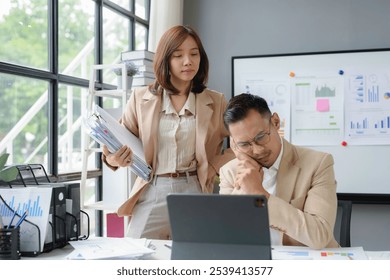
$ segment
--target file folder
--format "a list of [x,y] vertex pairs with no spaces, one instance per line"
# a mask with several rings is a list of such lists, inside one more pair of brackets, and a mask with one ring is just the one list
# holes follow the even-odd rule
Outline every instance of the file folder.
[[113,117],[109,113],[99,106],[95,105],[94,111],[88,118],[84,120],[84,124],[90,137],[102,145],[106,145],[111,153],[114,153],[124,145],[126,145],[131,148],[133,153],[130,168],[136,175],[147,181],[149,181],[152,171],[151,166],[146,163],[143,147],[141,140],[133,134],[122,125]]

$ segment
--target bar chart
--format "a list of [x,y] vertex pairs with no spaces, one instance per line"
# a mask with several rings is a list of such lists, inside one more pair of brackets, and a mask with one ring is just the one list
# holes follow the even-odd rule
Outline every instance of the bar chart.
[[0,215],[3,217],[13,216],[15,209],[17,214],[21,216],[24,212],[28,211],[29,215],[29,217],[41,217],[43,213],[43,210],[40,204],[41,198],[39,194],[34,200],[29,199],[26,201],[16,201],[16,200],[15,196],[10,197],[10,199],[6,202],[10,208],[9,208],[5,205],[4,204],[0,205]]

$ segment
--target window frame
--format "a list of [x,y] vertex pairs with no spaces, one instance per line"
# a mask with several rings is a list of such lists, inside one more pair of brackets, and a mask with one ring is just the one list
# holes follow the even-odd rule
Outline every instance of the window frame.
[[[64,75],[59,72],[59,31],[58,27],[59,21],[59,0],[47,0],[48,16],[48,71],[1,61],[0,62],[0,74],[11,74],[20,77],[26,77],[45,81],[49,82],[48,97],[48,107],[49,111],[48,116],[48,166],[46,171],[49,177],[52,182],[62,182],[77,181],[81,180],[81,168],[78,172],[66,173],[59,173],[58,168],[59,164],[58,145],[58,120],[59,110],[58,106],[59,94],[59,85],[64,84],[72,86],[79,86],[88,90],[89,80],[72,76]],[[145,19],[135,15],[135,0],[129,0],[129,10],[126,9],[108,0],[82,0],[85,1],[91,1],[95,3],[95,24],[94,33],[95,37],[94,46],[94,63],[99,65],[103,63],[103,8],[107,8],[121,16],[129,19],[129,35],[128,50],[135,50],[136,35],[135,30],[136,24],[140,24],[144,26],[146,30],[145,46],[148,46],[148,41],[150,26],[150,0],[147,0],[145,6],[147,18]],[[96,199],[99,200],[102,195],[102,168],[99,153],[96,153],[97,165],[95,170],[88,171],[87,179],[95,178],[97,180],[96,189]],[[97,89],[110,89],[112,86],[103,83],[102,75],[98,75],[96,85]],[[101,227],[98,220],[96,226],[96,235],[101,235]]]

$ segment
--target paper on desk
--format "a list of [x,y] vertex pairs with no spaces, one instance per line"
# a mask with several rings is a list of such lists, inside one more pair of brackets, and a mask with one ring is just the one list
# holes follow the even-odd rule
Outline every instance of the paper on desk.
[[307,247],[291,246],[272,246],[272,259],[277,260],[366,260],[368,259],[362,247],[356,247],[334,248],[328,248],[317,250],[311,249]]
[[367,255],[369,260],[390,260],[390,251],[366,251]]
[[76,249],[66,257],[69,259],[136,259],[146,255],[154,253],[155,251],[146,247],[145,246],[145,239],[119,238],[97,237],[92,239],[76,241],[69,241],[70,245]]

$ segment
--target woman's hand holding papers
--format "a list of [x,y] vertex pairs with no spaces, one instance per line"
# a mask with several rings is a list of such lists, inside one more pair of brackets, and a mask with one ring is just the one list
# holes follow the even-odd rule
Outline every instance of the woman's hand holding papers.
[[103,153],[106,157],[106,160],[108,164],[114,167],[127,167],[131,165],[131,161],[133,153],[131,149],[125,145],[124,145],[118,150],[114,153],[110,153],[106,145],[103,145]]

